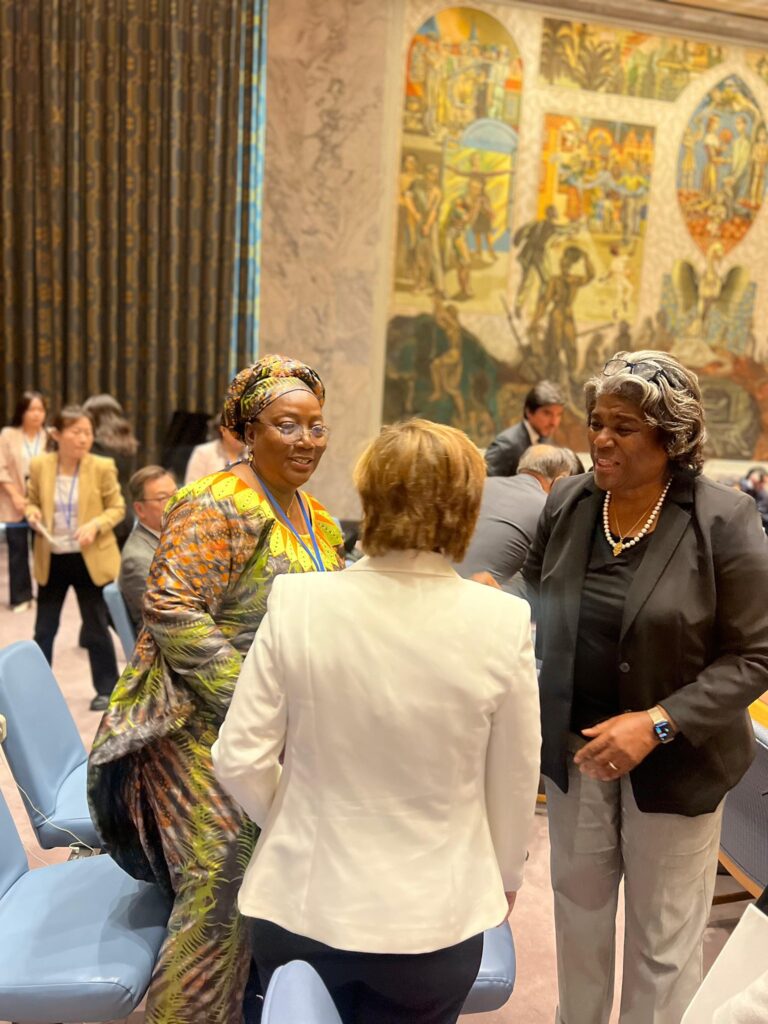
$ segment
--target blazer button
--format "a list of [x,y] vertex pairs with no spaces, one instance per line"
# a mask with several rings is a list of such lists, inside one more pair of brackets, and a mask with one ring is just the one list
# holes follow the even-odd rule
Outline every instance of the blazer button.
[[621,662],[619,665],[619,671],[625,674],[630,671],[630,667],[629,663],[625,662]]

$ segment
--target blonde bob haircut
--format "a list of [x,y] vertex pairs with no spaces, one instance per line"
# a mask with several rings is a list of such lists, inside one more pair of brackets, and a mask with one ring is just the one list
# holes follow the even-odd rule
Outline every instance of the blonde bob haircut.
[[361,545],[367,554],[374,556],[397,550],[437,551],[456,562],[463,560],[477,521],[486,473],[485,461],[477,448],[461,430],[418,418],[385,427],[369,445],[355,467],[354,480],[362,501]]

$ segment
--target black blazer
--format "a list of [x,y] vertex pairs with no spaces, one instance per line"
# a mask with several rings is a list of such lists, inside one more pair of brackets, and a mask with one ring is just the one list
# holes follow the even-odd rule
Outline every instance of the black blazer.
[[[752,499],[700,476],[677,476],[670,488],[657,527],[647,540],[648,548],[626,595],[618,656],[621,708],[626,711],[645,710],[661,702],[681,731],[672,743],[659,746],[629,774],[639,810],[694,815],[712,811],[745,772],[754,756],[754,734],[745,708],[768,688],[768,542]],[[553,488],[539,522],[537,536],[523,570],[537,610],[537,653],[543,662],[540,677],[543,741],[542,772],[566,792],[568,786],[566,745],[571,715],[574,656],[582,588],[595,523],[602,512],[603,495],[590,473],[559,481]]]
[[485,455],[488,476],[513,476],[516,472],[518,463],[522,454],[531,444],[530,436],[524,422],[519,423],[501,432],[491,443],[487,449]]

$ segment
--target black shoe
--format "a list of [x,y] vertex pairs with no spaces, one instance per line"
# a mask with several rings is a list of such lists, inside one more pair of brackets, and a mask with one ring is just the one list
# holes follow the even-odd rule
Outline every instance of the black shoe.
[[108,695],[100,694],[95,696],[90,703],[90,710],[95,711],[103,711],[107,709],[109,705],[110,698]]

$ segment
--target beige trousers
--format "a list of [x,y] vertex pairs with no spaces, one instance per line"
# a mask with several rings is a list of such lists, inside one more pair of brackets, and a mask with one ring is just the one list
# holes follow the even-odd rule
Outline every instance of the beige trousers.
[[615,922],[620,880],[624,877],[625,929],[620,1024],[678,1024],[702,979],[702,942],[714,891],[722,809],[695,817],[639,812],[627,777],[606,784],[583,777],[570,760],[568,794],[546,779],[551,851],[551,874],[554,896],[559,996],[558,1024],[608,1024],[613,998],[615,955]]

